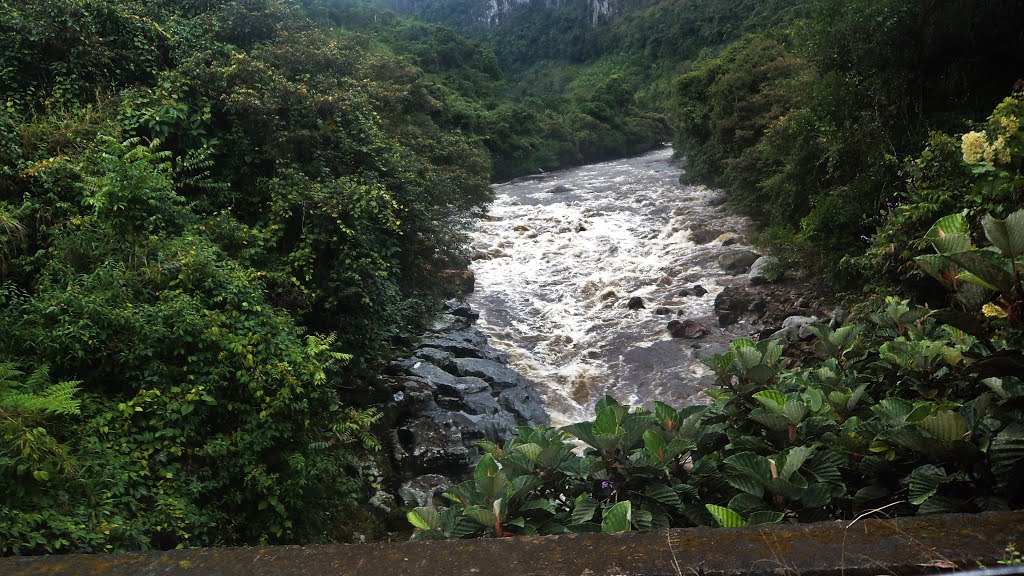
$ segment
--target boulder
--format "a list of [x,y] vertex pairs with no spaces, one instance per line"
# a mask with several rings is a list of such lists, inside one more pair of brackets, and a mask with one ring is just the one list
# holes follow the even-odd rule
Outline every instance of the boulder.
[[751,286],[755,286],[775,282],[782,278],[783,272],[780,261],[777,257],[768,255],[758,258],[752,265],[748,274],[748,279]]
[[630,298],[627,304],[627,308],[630,310],[637,310],[645,308],[644,299],[638,296],[635,296]]
[[[449,336],[424,339],[421,343],[424,349],[428,348],[443,351],[457,357],[471,357],[492,360],[504,364],[508,361],[506,355],[491,348],[485,345],[481,346],[475,345],[471,342],[463,339],[455,338],[450,335]],[[423,357],[417,352],[417,356]]]
[[571,192],[573,190],[569,185],[560,184],[546,190],[545,192],[551,194],[559,194]]
[[740,240],[740,236],[733,232],[727,232],[722,234],[715,238],[715,241],[719,243],[723,246],[729,246],[733,245],[738,244]]
[[668,323],[667,328],[672,337],[677,338],[695,339],[700,338],[708,334],[708,330],[703,324],[691,319],[681,321],[677,320],[673,320]]
[[421,473],[430,473],[460,475],[465,473],[470,463],[470,453],[458,428],[449,421],[438,421],[428,416],[420,416],[405,423],[398,431],[398,436],[405,450],[412,458],[408,458],[415,470]]
[[397,502],[395,496],[383,490],[379,490],[369,499],[368,503],[373,511],[381,518],[386,518],[397,506]]
[[681,297],[688,297],[693,296],[698,297],[702,297],[709,292],[702,286],[698,284],[696,284],[691,287],[684,288],[677,294]]
[[696,244],[700,245],[707,244],[713,241],[717,238],[721,236],[722,232],[719,230],[711,228],[706,228],[702,226],[697,226],[692,228],[688,236],[689,239]]
[[435,498],[439,502],[444,493],[453,486],[453,481],[443,476],[435,474],[424,474],[416,477],[402,484],[399,490],[399,495],[406,507],[435,507]]
[[655,315],[668,315],[672,314],[672,310],[671,309],[667,307],[662,306],[657,308],[656,308],[654,312]]
[[719,256],[718,261],[720,268],[724,271],[731,274],[739,274],[747,271],[754,262],[761,256],[751,250],[741,249],[725,253]]
[[474,310],[472,308],[469,304],[462,300],[452,299],[445,302],[445,313],[450,314],[456,317],[463,318],[467,320],[471,323],[479,319],[480,314]]
[[542,402],[538,394],[531,389],[516,388],[503,390],[498,397],[498,404],[516,416],[518,420],[522,421],[528,426],[547,424],[549,419],[543,408]]
[[814,336],[809,327],[818,321],[818,317],[804,316],[790,316],[783,321],[782,328],[771,335],[770,338],[777,340],[784,346],[793,344],[801,340]]
[[531,386],[528,381],[516,372],[506,366],[490,360],[471,358],[454,358],[451,367],[458,376],[466,377],[470,376],[478,378],[498,388],[525,387]]

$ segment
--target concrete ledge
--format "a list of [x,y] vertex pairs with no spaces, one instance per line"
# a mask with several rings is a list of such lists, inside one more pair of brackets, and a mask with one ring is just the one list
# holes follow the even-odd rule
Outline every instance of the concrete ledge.
[[446,542],[200,549],[117,555],[75,555],[0,559],[0,574],[7,576],[71,575],[258,576],[308,575],[313,576],[469,576],[733,576],[746,575],[855,576],[924,574],[943,570],[976,568],[979,563],[994,567],[1009,542],[1024,544],[1024,512],[991,514],[936,516],[895,520],[863,520],[853,523],[823,523],[780,527],[721,530],[701,528],[615,535],[583,535]]

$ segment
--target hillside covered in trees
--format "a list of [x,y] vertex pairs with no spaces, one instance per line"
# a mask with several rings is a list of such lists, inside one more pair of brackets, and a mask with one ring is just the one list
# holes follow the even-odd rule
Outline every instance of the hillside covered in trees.
[[[423,0],[406,16],[372,3],[343,0],[0,0],[0,356],[0,555],[346,540],[369,523],[363,507],[379,441],[373,381],[400,342],[428,319],[451,284],[451,271],[466,266],[465,225],[491,199],[489,184],[532,172],[635,154],[673,139],[689,181],[724,188],[731,206],[764,223],[763,242],[791,261],[829,271],[825,280],[850,292],[894,293],[905,300],[865,300],[871,327],[819,334],[824,364],[790,369],[770,344],[744,341],[709,361],[722,387],[713,406],[635,415],[610,399],[598,406],[597,421],[564,431],[525,431],[516,452],[490,447],[477,472],[487,486],[460,486],[464,511],[412,515],[421,535],[455,537],[501,528],[497,534],[697,524],[833,518],[909,496],[912,512],[999,510],[1024,505],[1017,477],[1024,472],[1022,258],[1024,175],[1022,7],[1016,2],[822,0],[626,2],[595,20],[584,2],[529,2],[485,25],[472,1]],[[570,433],[596,450],[580,457],[564,442]],[[561,480],[548,486],[532,474],[545,465]],[[635,490],[635,517],[616,485]],[[523,516],[488,517],[512,506]]]

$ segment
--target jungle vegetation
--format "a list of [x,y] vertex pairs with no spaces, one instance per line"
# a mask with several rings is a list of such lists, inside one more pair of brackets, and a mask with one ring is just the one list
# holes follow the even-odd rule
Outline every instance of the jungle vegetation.
[[[490,198],[489,183],[536,171],[638,153],[673,138],[690,181],[724,188],[732,205],[765,223],[764,242],[789,259],[835,271],[832,283],[872,295],[853,324],[835,331],[819,327],[818,358],[792,367],[771,343],[742,341],[706,362],[720,377],[712,405],[642,411],[604,400],[591,421],[563,429],[524,430],[505,446],[488,446],[472,480],[454,490],[450,509],[411,511],[420,538],[495,535],[847,518],[871,506],[906,514],[1020,508],[1024,467],[1023,216],[1022,8],[1015,2],[822,0],[626,2],[596,24],[580,2],[530,2],[491,27],[479,26],[469,2],[417,2],[419,19],[350,0],[0,0],[0,373],[0,554],[124,551],[195,546],[338,541],[370,530],[363,510],[378,449],[373,381],[399,341],[431,315],[451,283],[448,271],[464,266],[465,224]],[[570,436],[590,447],[581,455],[568,449]]]

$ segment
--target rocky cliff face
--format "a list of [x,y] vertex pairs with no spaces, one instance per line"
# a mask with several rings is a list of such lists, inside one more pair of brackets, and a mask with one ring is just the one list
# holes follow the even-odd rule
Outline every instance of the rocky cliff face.
[[576,2],[587,5],[586,12],[591,24],[595,26],[622,12],[622,0],[451,0],[380,0],[387,8],[400,12],[412,14],[429,19],[433,16],[444,15],[441,19],[448,24],[458,24],[455,19],[489,27],[497,26],[515,11],[531,7],[557,8]]

